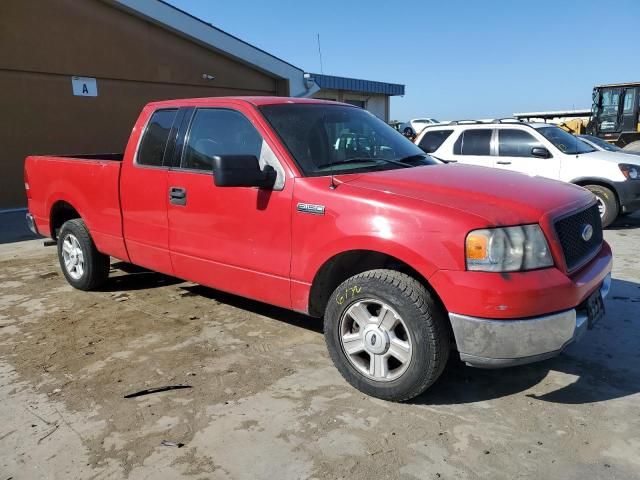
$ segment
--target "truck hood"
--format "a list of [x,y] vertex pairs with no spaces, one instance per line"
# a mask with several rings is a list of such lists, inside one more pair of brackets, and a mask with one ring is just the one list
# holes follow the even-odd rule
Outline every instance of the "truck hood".
[[376,190],[392,195],[411,198],[439,206],[444,210],[452,208],[481,217],[487,222],[487,226],[512,225],[538,222],[542,216],[548,213],[552,215],[585,205],[592,201],[593,195],[582,187],[539,177],[532,177],[524,174],[483,167],[455,164],[445,164],[349,175],[342,175],[337,178],[342,182],[356,188]]
[[631,164],[640,166],[640,156],[626,153],[618,152],[612,152],[601,150],[596,150],[596,151],[578,155],[576,157],[578,158],[583,157],[590,160],[600,160],[617,164]]

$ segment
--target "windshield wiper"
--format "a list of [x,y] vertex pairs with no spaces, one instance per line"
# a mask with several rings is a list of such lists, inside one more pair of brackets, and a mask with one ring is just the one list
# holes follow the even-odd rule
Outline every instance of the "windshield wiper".
[[399,165],[406,168],[413,166],[398,160],[380,158],[360,157],[354,157],[340,161],[331,162],[326,164],[321,165],[322,170],[327,167],[336,166],[347,163],[352,163],[371,162],[375,163],[379,161],[395,164]]
[[409,164],[404,162],[403,159],[397,160],[399,159],[386,159],[380,158],[375,160],[380,160],[384,162],[399,165],[403,167],[408,168],[412,167],[413,166]]
[[403,163],[408,161],[420,159],[424,159],[428,155],[423,153],[421,154],[415,154],[400,158],[401,159],[396,159],[395,161],[399,162],[403,162]]
[[443,159],[431,154],[429,154],[430,157],[436,160],[446,164],[447,163],[457,163],[457,160],[446,160],[448,161],[443,160]]
[[416,154],[408,156],[395,160],[401,162],[406,162],[414,160],[419,160],[419,159],[423,160],[422,165],[429,165],[431,164],[429,159],[434,159],[442,162],[447,163],[431,154],[423,153],[419,153],[421,154]]

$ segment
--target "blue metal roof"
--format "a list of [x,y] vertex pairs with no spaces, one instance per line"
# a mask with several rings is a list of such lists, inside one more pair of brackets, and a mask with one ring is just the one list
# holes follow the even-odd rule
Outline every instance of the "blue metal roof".
[[312,76],[317,84],[321,89],[344,90],[356,92],[360,92],[374,94],[382,94],[392,96],[405,94],[405,85],[380,82],[358,79],[311,73]]

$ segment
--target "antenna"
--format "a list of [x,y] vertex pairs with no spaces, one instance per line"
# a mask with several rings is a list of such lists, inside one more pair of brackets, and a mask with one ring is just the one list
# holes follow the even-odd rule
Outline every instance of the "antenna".
[[317,33],[317,40],[319,57],[320,65],[320,69],[322,75],[323,73],[323,63],[321,49],[320,39],[320,35],[321,34]]
[[[330,182],[329,186],[330,190],[335,190],[337,187],[334,177],[334,166],[333,162],[334,158],[330,159],[332,160],[330,166]],[[325,115],[324,113],[322,118],[323,122],[326,122],[326,113]]]

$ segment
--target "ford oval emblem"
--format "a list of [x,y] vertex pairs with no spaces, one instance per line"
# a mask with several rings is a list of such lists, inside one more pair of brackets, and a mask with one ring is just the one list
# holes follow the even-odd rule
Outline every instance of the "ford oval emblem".
[[375,345],[377,341],[377,338],[375,334],[374,333],[371,337],[370,342],[372,346],[376,346]]
[[585,224],[582,228],[581,235],[582,239],[586,242],[590,240],[592,238],[593,232],[593,228],[591,224]]

